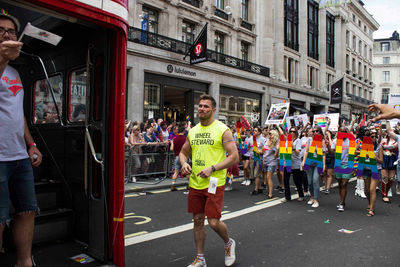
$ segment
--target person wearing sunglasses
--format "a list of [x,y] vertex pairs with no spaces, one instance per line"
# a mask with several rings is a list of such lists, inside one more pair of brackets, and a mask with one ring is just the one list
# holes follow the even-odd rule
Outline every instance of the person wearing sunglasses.
[[290,179],[290,175],[293,174],[293,179],[297,189],[299,196],[298,201],[303,201],[304,197],[304,194],[302,186],[302,175],[300,170],[301,160],[301,141],[298,137],[298,131],[297,127],[291,127],[288,134],[292,136],[292,159],[291,172],[287,172],[286,166],[284,169],[284,180],[285,194],[285,198],[281,202],[286,202],[291,200],[291,195],[289,183]]
[[268,138],[264,140],[263,153],[263,168],[264,184],[268,184],[268,189],[267,198],[271,199],[273,196],[273,185],[272,176],[277,168],[279,153],[279,134],[277,130],[272,130],[268,132]]

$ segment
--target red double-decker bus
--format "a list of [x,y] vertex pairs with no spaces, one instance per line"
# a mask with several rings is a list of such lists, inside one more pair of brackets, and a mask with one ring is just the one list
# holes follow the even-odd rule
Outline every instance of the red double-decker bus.
[[[59,35],[63,38],[56,46],[25,35],[21,40],[24,44],[21,56],[11,64],[19,71],[24,87],[25,95],[24,110],[33,137],[43,156],[42,165],[34,170],[36,193],[41,213],[36,216],[34,239],[34,244],[50,244],[55,241],[60,250],[70,250],[77,254],[84,253],[101,262],[113,263],[118,266],[124,266],[124,146],[125,91],[126,85],[126,52],[128,21],[128,0],[0,0],[0,6],[18,19],[22,30],[28,22],[39,28]],[[43,266],[61,266],[59,259],[52,261],[53,253],[45,251],[48,246],[41,246],[41,252],[49,254],[42,257]]]

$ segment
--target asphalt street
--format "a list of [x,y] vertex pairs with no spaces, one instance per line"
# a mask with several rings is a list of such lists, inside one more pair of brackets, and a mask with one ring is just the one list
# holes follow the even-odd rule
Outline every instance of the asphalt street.
[[[227,224],[231,237],[237,241],[237,262],[234,266],[399,266],[400,258],[398,247],[400,232],[400,196],[393,195],[392,204],[385,204],[378,198],[374,217],[366,217],[367,200],[354,196],[354,182],[349,185],[349,191],[344,212],[338,212],[336,206],[339,200],[338,189],[334,188],[329,195],[321,194],[319,208],[312,208],[304,202],[293,201],[286,203],[279,202],[283,196],[274,190],[274,199],[268,201],[264,195],[250,196],[251,187],[244,187],[238,183],[234,184],[234,190],[225,193],[223,212],[223,219]],[[183,186],[180,191],[157,190],[149,194],[130,193],[126,195],[125,231],[126,235],[126,266],[188,266],[196,255],[192,229],[192,215],[187,213],[187,196]],[[224,243],[207,225],[207,236],[205,250],[207,266],[224,266]],[[355,231],[350,233],[339,232],[340,229]],[[293,196],[297,192],[292,190]]]

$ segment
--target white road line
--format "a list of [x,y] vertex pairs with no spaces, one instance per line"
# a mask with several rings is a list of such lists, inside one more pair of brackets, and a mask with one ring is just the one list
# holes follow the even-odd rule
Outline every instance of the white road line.
[[[182,225],[178,226],[153,232],[137,236],[133,236],[125,239],[125,247],[156,239],[168,236],[194,229],[193,228],[193,223],[189,223]],[[280,198],[275,200],[240,210],[222,215],[221,220],[227,220],[231,219],[251,213],[264,209],[281,204],[281,200],[284,198]],[[295,194],[290,197],[294,199],[298,198],[298,194]],[[349,182],[356,180],[358,178],[352,178]],[[207,220],[205,224],[207,225]],[[337,183],[334,185],[337,186]]]

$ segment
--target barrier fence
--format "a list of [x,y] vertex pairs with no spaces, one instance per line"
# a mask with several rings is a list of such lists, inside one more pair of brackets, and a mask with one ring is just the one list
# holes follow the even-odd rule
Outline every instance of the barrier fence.
[[165,143],[156,143],[148,145],[149,144],[136,145],[131,148],[125,148],[125,181],[127,182],[132,181],[138,183],[151,184],[155,184],[159,183],[167,178],[172,176],[173,170],[173,164],[175,157],[173,151],[170,151],[170,145]]
[[[170,144],[164,143],[154,143],[149,145],[145,144],[141,145],[136,145],[131,148],[125,148],[125,182],[133,181],[134,183],[151,184],[157,184],[169,177],[172,177],[173,171],[173,167],[175,156],[173,151],[170,151]],[[242,160],[239,163],[239,169],[243,170]]]

